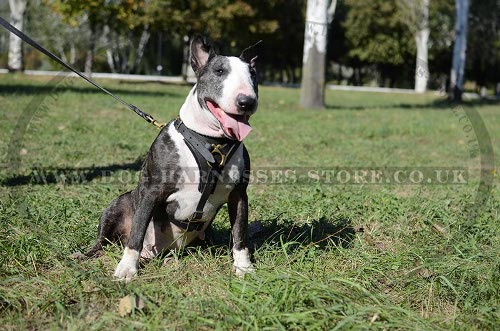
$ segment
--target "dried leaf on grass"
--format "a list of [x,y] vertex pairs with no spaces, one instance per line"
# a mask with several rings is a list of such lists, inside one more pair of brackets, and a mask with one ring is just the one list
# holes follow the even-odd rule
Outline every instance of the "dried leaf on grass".
[[432,229],[437,233],[445,237],[448,236],[448,232],[449,233],[445,226],[442,223],[436,222],[432,224]]
[[136,295],[127,295],[121,299],[119,305],[118,310],[120,317],[124,317],[130,314],[135,310],[141,310],[145,308],[145,303],[143,299]]

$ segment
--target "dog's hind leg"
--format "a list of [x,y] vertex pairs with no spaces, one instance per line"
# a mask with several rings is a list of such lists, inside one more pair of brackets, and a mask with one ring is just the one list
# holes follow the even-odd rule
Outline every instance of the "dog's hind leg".
[[99,255],[103,247],[109,243],[119,242],[120,241],[125,244],[127,243],[130,233],[134,209],[131,192],[127,192],[112,201],[108,208],[103,211],[98,228],[98,236],[96,242],[90,251],[84,255],[88,257],[95,257]]

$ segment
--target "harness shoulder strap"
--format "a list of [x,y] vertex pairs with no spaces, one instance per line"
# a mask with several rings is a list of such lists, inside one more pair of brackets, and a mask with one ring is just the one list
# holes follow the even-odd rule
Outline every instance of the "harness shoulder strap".
[[186,127],[182,121],[178,118],[175,122],[175,126],[179,133],[183,135],[184,139],[190,147],[191,147],[197,152],[202,155],[204,159],[210,163],[214,163],[215,159],[209,150],[210,144],[206,142],[201,141],[197,136],[192,133],[193,131]]

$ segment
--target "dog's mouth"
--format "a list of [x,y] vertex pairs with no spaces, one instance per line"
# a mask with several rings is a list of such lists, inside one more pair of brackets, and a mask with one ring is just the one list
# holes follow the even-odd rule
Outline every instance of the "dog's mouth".
[[205,100],[206,105],[209,110],[215,117],[219,122],[223,131],[227,137],[241,141],[249,134],[252,129],[248,121],[249,121],[250,115],[243,115],[229,114],[224,111],[215,101],[208,99]]

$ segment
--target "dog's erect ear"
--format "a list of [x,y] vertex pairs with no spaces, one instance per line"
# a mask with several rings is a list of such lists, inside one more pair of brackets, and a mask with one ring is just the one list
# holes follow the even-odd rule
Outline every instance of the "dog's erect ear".
[[204,38],[200,36],[195,36],[192,41],[190,46],[191,56],[191,66],[195,73],[197,73],[199,69],[206,65],[209,61],[212,58],[216,55],[212,47]]
[[243,51],[240,56],[240,59],[250,64],[251,67],[255,67],[256,63],[260,50],[262,44],[262,40],[261,40],[249,47],[244,50]]

